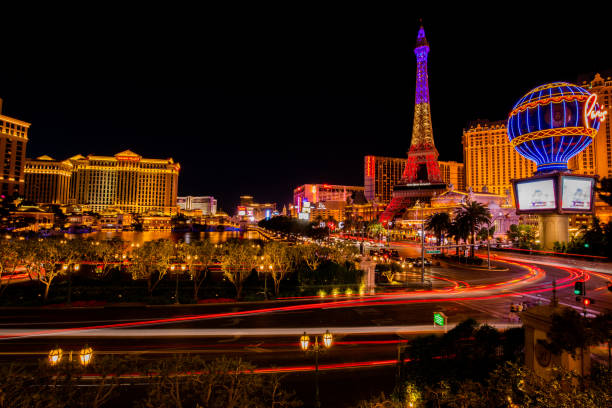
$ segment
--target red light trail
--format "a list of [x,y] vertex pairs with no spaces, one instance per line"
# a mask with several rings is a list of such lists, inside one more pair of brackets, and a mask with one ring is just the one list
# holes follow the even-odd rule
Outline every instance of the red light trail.
[[[272,307],[250,310],[192,315],[167,318],[108,324],[33,331],[25,333],[11,333],[0,336],[0,339],[8,339],[35,336],[51,336],[55,334],[96,330],[103,329],[137,327],[233,317],[253,316],[271,313],[289,312],[356,307],[379,306],[403,304],[432,303],[485,300],[546,292],[552,290],[552,285],[548,283],[527,291],[490,294],[482,293],[494,289],[532,282],[542,278],[545,274],[542,269],[523,262],[502,258],[496,260],[527,268],[529,272],[516,279],[479,286],[453,289],[444,292],[445,297],[436,297],[443,294],[433,290],[424,291],[386,293],[370,296],[360,296],[356,298],[286,306]],[[587,280],[591,277],[585,271],[577,268],[555,267],[568,273],[568,276],[557,281],[557,289],[570,287],[577,278]],[[473,293],[480,293],[479,295],[469,296],[453,296],[460,293],[464,294]],[[432,295],[438,295],[435,297],[426,297]]]

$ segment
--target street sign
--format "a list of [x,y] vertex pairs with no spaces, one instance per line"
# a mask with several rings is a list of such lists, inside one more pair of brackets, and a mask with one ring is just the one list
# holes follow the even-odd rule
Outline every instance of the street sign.
[[447,319],[446,315],[442,312],[434,312],[433,314],[433,318],[434,326],[445,327],[446,325]]
[[441,250],[426,250],[426,254],[441,254]]

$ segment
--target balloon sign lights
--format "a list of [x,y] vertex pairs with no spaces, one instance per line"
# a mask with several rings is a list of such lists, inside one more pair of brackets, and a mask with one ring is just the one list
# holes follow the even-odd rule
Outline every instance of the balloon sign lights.
[[510,114],[507,126],[507,131],[510,142],[518,153],[536,163],[538,173],[567,170],[568,161],[587,147],[593,140],[601,124],[606,118],[608,112],[597,103],[597,95],[592,94],[583,88],[569,83],[559,82],[543,85],[532,90],[519,100]]

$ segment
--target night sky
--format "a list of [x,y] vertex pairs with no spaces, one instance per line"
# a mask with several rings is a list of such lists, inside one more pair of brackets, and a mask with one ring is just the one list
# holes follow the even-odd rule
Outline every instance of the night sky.
[[3,33],[4,54],[0,61],[0,98],[4,99],[3,114],[31,122],[27,152],[28,158],[46,154],[62,160],[78,153],[112,155],[127,148],[144,156],[158,158],[173,157],[182,167],[179,179],[179,195],[214,195],[222,208],[233,214],[239,195],[250,194],[259,202],[289,203],[293,188],[304,183],[363,185],[363,157],[368,154],[405,157],[411,135],[415,86],[415,59],[413,50],[421,17],[430,46],[429,63],[430,96],[435,140],[441,159],[462,161],[461,134],[470,121],[478,119],[505,120],[513,104],[531,88],[550,81],[577,81],[579,75],[612,70],[612,34],[609,16],[585,5],[584,9],[550,15],[515,11],[470,13],[445,9],[435,11],[382,9],[236,10],[218,14],[185,9],[169,14],[160,9],[153,16],[112,13],[108,19],[92,20],[82,18],[62,24],[30,25],[27,36],[13,30]]

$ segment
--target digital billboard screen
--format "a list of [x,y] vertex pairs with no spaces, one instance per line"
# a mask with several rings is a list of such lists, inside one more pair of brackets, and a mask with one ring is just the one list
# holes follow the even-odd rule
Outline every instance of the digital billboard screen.
[[591,178],[581,177],[563,176],[561,183],[562,187],[561,191],[562,203],[562,210],[591,212],[592,204],[592,196],[594,179]]
[[541,179],[525,181],[516,183],[516,189],[518,206],[519,210],[524,211],[551,210],[556,210],[556,200],[554,180],[552,178],[548,179]]

